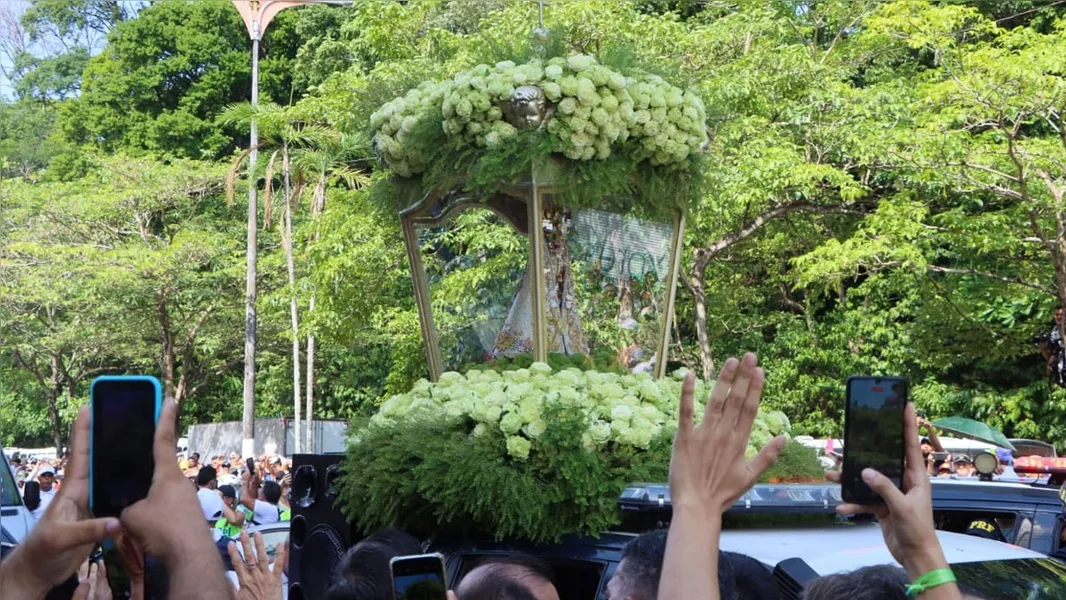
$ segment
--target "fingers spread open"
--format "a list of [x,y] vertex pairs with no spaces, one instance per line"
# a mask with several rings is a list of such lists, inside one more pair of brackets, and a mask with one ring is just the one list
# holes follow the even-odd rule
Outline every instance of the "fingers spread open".
[[765,382],[765,374],[761,368],[756,367],[753,372],[751,380],[747,390],[747,394],[743,399],[737,401],[741,404],[740,411],[736,425],[736,431],[742,434],[745,447],[750,436],[753,424],[757,415]]
[[275,548],[275,560],[273,570],[275,576],[279,581],[281,578],[283,573],[287,570],[288,560],[288,538],[283,542],[278,544]]
[[737,427],[740,413],[747,397],[757,364],[757,357],[751,352],[745,354],[739,364],[733,384],[723,409],[722,422],[725,427],[731,430]]
[[756,456],[746,465],[749,473],[749,485],[753,485],[765,471],[771,467],[776,461],[787,440],[785,436],[777,436],[764,446]]
[[728,398],[736,376],[739,363],[736,359],[731,357],[725,362],[713,387],[705,409],[704,422],[714,425],[719,421]]
[[265,549],[263,538],[261,533],[254,533],[254,542],[256,550],[256,557],[258,568],[262,574],[266,574],[269,572],[268,555]]
[[679,410],[679,425],[677,434],[678,438],[682,438],[690,433],[694,426],[693,417],[694,409],[693,405],[694,401],[694,392],[695,386],[694,375],[690,372],[685,375],[682,385]]
[[235,542],[231,541],[227,545],[227,552],[234,570],[238,577],[238,581],[243,582],[247,579],[248,575],[244,562],[239,553]]

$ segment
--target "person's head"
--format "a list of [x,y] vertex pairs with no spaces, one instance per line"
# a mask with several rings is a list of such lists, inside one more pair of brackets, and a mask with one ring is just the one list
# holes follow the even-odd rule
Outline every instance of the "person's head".
[[10,466],[15,469],[18,469],[22,464],[21,457],[15,456],[10,459]]
[[259,499],[271,504],[276,504],[279,502],[281,495],[281,489],[279,483],[272,481],[264,481],[259,492]]
[[229,456],[229,461],[233,464],[237,464],[241,462],[241,457],[240,453],[236,452],[231,452]]
[[943,463],[938,466],[937,472],[937,477],[951,477],[952,473],[951,466],[947,463]]
[[[720,562],[728,561],[732,568],[737,600],[780,600],[782,596],[772,577],[772,573],[761,562],[747,555],[723,551],[720,555]],[[720,594],[723,598],[727,597],[725,592],[720,590]]]
[[[620,562],[607,586],[609,600],[656,600],[664,557],[668,530],[658,530],[643,534],[632,540],[623,548]],[[718,577],[721,600],[732,600],[737,599],[732,565],[722,552],[720,556]]]
[[271,461],[270,465],[273,472],[277,472],[283,469],[283,459],[280,457],[276,457]]
[[934,447],[928,437],[922,437],[920,441],[921,450],[924,457],[928,457],[928,455],[934,451]]
[[908,600],[906,589],[910,581],[905,571],[893,565],[876,565],[863,568],[850,572],[824,576],[814,580],[804,589],[803,600],[837,600],[843,598],[850,600]]
[[203,466],[198,472],[196,482],[198,487],[211,489],[215,489],[217,484],[217,472],[212,466]]
[[399,556],[417,555],[423,552],[422,544],[415,537],[410,534],[395,528],[386,528],[377,531],[361,541],[382,544],[388,547]]
[[954,470],[956,474],[961,477],[965,477],[972,476],[975,472],[975,468],[971,459],[966,455],[960,455],[954,459]]
[[217,487],[221,493],[225,504],[231,508],[235,507],[237,500],[237,494],[233,485],[222,485]]
[[37,478],[40,485],[40,490],[43,492],[47,492],[51,491],[56,481],[55,474],[55,469],[49,465],[45,465],[39,469]]
[[423,548],[416,538],[399,530],[389,528],[378,531],[357,543],[342,556],[334,572],[327,596],[329,600],[393,600],[389,561],[394,557],[421,554]]
[[1055,323],[1061,325],[1063,321],[1064,315],[1063,307],[1056,307],[1054,314]]
[[390,559],[400,555],[386,544],[364,540],[349,548],[341,558],[333,574],[327,596],[328,600],[393,600],[393,594],[390,570]]
[[463,600],[559,600],[559,595],[552,581],[554,575],[549,565],[536,557],[524,555],[514,555],[503,557],[493,557],[475,567],[462,580],[456,588],[456,595]]
[[199,466],[200,462],[200,454],[195,452],[188,457],[188,462],[189,468],[195,468]]
[[222,456],[217,455],[211,458],[211,466],[218,470],[221,465],[222,461]]

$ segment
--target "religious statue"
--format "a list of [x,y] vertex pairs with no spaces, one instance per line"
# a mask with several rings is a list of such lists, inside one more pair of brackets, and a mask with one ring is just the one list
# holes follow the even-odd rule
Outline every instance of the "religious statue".
[[551,115],[551,110],[542,90],[535,86],[520,86],[514,90],[509,100],[501,107],[506,121],[518,129],[528,129],[543,126]]

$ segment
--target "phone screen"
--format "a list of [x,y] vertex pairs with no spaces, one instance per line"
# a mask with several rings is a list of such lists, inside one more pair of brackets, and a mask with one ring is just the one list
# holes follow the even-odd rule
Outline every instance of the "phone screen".
[[444,574],[443,557],[439,554],[428,554],[393,558],[391,562],[392,575],[395,600],[445,600],[447,587]]
[[887,377],[851,377],[847,383],[847,397],[842,484],[842,496],[845,502],[868,503],[881,503],[881,499],[861,478],[862,469],[873,468],[892,480],[897,487],[901,488],[904,465],[904,449],[903,416],[908,397],[907,382],[903,378]]
[[151,380],[129,379],[100,379],[93,382],[91,394],[92,412],[91,472],[92,488],[92,511],[96,517],[118,517],[123,509],[148,495],[154,470],[153,445],[155,428],[157,388]]

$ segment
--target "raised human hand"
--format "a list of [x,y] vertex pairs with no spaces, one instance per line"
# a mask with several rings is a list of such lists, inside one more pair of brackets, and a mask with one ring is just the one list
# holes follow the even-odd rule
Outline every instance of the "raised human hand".
[[757,356],[748,352],[741,361],[731,358],[725,362],[708,400],[700,425],[694,425],[694,376],[690,373],[684,378],[680,403],[678,432],[675,438],[670,467],[671,503],[675,510],[694,509],[715,520],[759,479],[762,473],[774,463],[785,442],[783,435],[774,439],[749,461],[745,460],[745,453],[759,405],[764,384],[764,373],[757,365]]
[[[914,404],[908,403],[904,412],[903,432],[905,451],[905,465],[902,483],[904,491],[900,491],[890,479],[873,469],[864,469],[862,473],[863,480],[884,500],[884,504],[872,505],[842,504],[836,508],[840,515],[871,514],[878,518],[887,547],[895,559],[908,570],[912,577],[916,577],[927,571],[947,566],[936,533],[933,517],[931,495],[932,487],[920,446]],[[827,472],[827,479],[839,483],[841,479],[841,472]]]
[[228,552],[238,579],[238,587],[235,591],[234,600],[282,600],[283,596],[282,576],[287,562],[287,540],[275,546],[275,562],[271,570],[261,533],[254,534],[254,548],[247,532],[241,532],[240,539],[244,554],[243,559],[234,542],[229,543]]

